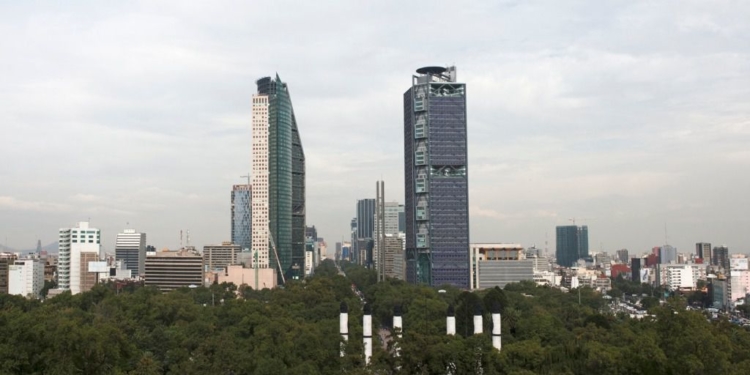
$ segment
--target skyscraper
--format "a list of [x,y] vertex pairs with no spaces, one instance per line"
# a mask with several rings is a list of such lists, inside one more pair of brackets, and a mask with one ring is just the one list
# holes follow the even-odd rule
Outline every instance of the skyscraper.
[[710,243],[704,243],[696,243],[696,256],[704,261],[704,264],[710,264],[712,261],[712,251]]
[[360,239],[373,238],[374,224],[374,219],[376,204],[375,199],[361,199],[357,201],[357,228],[357,238]]
[[404,94],[405,217],[406,225],[406,277],[408,282],[436,286],[448,283],[463,289],[469,289],[469,240],[466,93],[465,84],[456,82],[456,67],[426,67],[417,70],[417,75],[412,76],[412,85]]
[[720,246],[714,247],[712,253],[713,257],[712,261],[712,265],[718,266],[724,269],[724,271],[728,273],[730,269],[730,260],[729,251],[727,246],[723,245],[724,246]]
[[88,287],[87,262],[97,260],[100,252],[100,230],[95,228],[90,228],[88,222],[81,222],[74,228],[61,228],[59,231],[58,250],[58,288],[64,290],[70,290],[72,294],[77,294],[81,292],[87,291],[86,286]]
[[234,185],[231,194],[231,242],[236,245],[239,245],[242,250],[251,248],[251,197],[251,186],[246,184],[244,185]]
[[588,231],[587,226],[556,226],[556,252],[557,264],[566,267],[571,267],[576,261],[589,255],[588,236]]
[[257,80],[258,92],[253,97],[253,132],[252,221],[252,252],[258,252],[259,266],[279,268],[286,278],[300,277],[304,263],[305,227],[305,158],[287,85],[276,75],[275,79],[265,77]]
[[132,276],[143,276],[145,272],[146,242],[146,234],[137,232],[133,229],[127,229],[117,235],[115,249],[115,255],[116,259],[124,261],[126,269],[131,270]]

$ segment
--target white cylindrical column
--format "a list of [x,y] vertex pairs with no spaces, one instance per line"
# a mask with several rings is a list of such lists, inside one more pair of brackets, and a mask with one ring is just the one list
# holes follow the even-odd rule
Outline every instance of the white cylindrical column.
[[[342,337],[343,341],[348,341],[348,307],[345,302],[342,302],[340,306],[340,333]],[[340,356],[343,357],[345,356],[345,348],[346,344],[342,342],[340,348]]]
[[482,334],[483,332],[483,324],[482,309],[480,304],[475,305],[474,320],[474,334]]
[[365,365],[369,365],[372,354],[372,321],[371,310],[369,304],[365,304],[364,308],[363,323],[363,339],[365,359]]
[[[403,325],[402,318],[401,307],[397,305],[394,308],[393,324],[393,328],[397,333],[397,338],[402,338],[403,332]],[[400,350],[399,345],[397,342],[394,346],[394,355],[399,358],[400,355]]]
[[456,333],[456,327],[455,314],[454,310],[453,305],[449,305],[447,312],[446,325],[446,329],[447,335],[455,335]]
[[492,343],[493,347],[499,351],[501,350],[501,320],[500,307],[496,302],[492,307],[492,319],[493,323],[492,334]]

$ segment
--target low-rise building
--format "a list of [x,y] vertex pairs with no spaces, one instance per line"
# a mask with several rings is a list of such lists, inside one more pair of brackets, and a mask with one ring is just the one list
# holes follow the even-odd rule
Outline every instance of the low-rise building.
[[276,269],[274,268],[257,268],[257,280],[256,277],[256,269],[250,268],[244,268],[240,265],[229,265],[222,270],[216,273],[217,277],[216,281],[220,284],[225,282],[234,284],[238,286],[246,285],[256,290],[268,288],[271,289],[275,287],[277,278]]
[[22,259],[16,261],[11,265],[9,265],[8,276],[8,294],[18,295],[26,297],[38,298],[40,292],[44,285],[44,265],[40,259]]
[[220,245],[207,245],[203,247],[203,264],[210,270],[215,270],[222,269],[233,264],[239,264],[238,257],[241,251],[240,245],[225,241]]
[[161,291],[170,291],[182,287],[198,286],[203,285],[203,257],[192,248],[177,250],[164,250],[157,252],[149,252],[146,257],[145,264],[145,285],[158,287]]
[[526,280],[535,280],[535,271],[537,266],[544,267],[548,261],[543,258],[527,259],[524,248],[519,244],[471,244],[470,263],[470,289],[483,289],[497,286],[503,288],[506,284]]

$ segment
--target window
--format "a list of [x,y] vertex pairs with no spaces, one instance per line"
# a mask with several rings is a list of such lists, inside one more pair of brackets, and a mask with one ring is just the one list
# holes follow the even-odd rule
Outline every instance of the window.
[[419,122],[415,124],[415,138],[419,139],[420,138],[425,138],[426,136],[426,127],[424,123]]
[[426,179],[422,178],[417,178],[416,181],[415,187],[416,193],[423,193],[427,192],[427,188]]
[[415,154],[415,164],[418,165],[425,165],[426,163],[426,155],[425,151],[416,151]]
[[424,98],[416,98],[414,102],[414,111],[416,112],[420,112],[425,110],[425,107]]

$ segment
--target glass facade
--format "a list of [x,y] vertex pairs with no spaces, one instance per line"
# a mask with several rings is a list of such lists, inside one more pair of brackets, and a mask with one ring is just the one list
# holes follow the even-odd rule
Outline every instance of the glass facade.
[[304,266],[305,200],[305,158],[287,85],[277,75],[274,80],[269,77],[258,80],[258,94],[268,95],[269,101],[269,136],[268,141],[269,163],[268,167],[269,199],[269,228],[278,253],[278,263],[274,251],[270,251],[270,264],[275,268],[279,262],[287,280],[299,276]]
[[587,226],[560,226],[556,227],[556,258],[557,264],[566,267],[571,267],[579,259],[588,257],[589,253],[588,238],[588,231]]
[[251,199],[251,194],[250,185],[235,185],[231,193],[231,240],[234,245],[239,245],[241,250],[251,249],[251,213],[250,209]]
[[406,276],[408,282],[436,286],[448,284],[465,289],[469,289],[469,234],[466,99],[466,89],[464,84],[455,82],[455,67],[419,69],[420,76],[414,76],[412,86],[404,95],[405,190],[406,264]]

